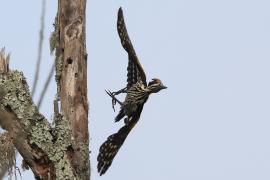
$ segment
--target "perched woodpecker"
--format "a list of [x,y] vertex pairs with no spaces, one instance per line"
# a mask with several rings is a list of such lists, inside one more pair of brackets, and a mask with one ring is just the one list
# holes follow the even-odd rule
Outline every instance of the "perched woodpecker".
[[[144,71],[141,65],[128,35],[121,6],[118,11],[117,30],[123,47],[128,54],[129,59],[128,63],[127,74],[127,86],[119,91],[115,92],[106,91],[109,96],[111,96],[113,109],[116,102],[120,104],[121,108],[119,113],[115,118],[115,122],[117,122],[124,118],[125,125],[116,133],[109,136],[105,142],[101,146],[99,150],[99,154],[97,158],[98,162],[97,168],[100,175],[104,174],[108,169],[112,163],[113,160],[132,128],[135,126],[139,119],[144,105],[148,98],[151,93],[156,93],[163,89],[167,88],[159,79],[155,78],[147,85],[146,76]],[[121,93],[126,93],[126,96],[124,102],[119,101],[115,96]]]

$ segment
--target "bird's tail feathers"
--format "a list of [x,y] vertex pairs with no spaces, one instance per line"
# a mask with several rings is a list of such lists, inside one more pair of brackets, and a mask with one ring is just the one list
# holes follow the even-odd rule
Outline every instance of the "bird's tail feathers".
[[117,133],[110,135],[107,139],[101,146],[99,150],[99,154],[97,158],[98,162],[98,173],[101,175],[105,173],[111,165],[114,158],[121,147],[129,133],[136,123],[137,122],[133,122],[129,121],[129,123],[125,124]]

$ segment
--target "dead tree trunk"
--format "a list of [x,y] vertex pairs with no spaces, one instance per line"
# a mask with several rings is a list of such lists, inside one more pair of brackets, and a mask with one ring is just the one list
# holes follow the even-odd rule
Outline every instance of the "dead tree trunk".
[[[33,103],[26,80],[21,72],[9,70],[9,58],[5,56],[2,50],[0,54],[0,126],[7,131],[15,147],[23,158],[25,168],[31,168],[34,174],[36,179],[90,179],[88,120],[87,85],[87,57],[85,41],[85,14],[86,0],[58,0],[58,11],[55,24],[55,31],[52,36],[51,40],[51,44],[56,53],[56,60],[55,60],[57,88],[57,98],[54,104],[54,126],[49,123]],[[57,108],[59,99],[61,107]]]
[[61,109],[63,114],[67,119],[71,125],[72,135],[74,138],[75,142],[71,156],[71,163],[75,171],[79,174],[82,179],[89,179],[89,155],[88,144],[89,140],[88,129],[88,112],[87,89],[87,57],[85,41],[85,14],[86,0],[60,0],[58,12],[58,16],[60,36],[59,35],[60,42],[59,46],[60,50],[59,52],[62,62],[57,62],[62,64],[60,80],[59,82],[60,88],[59,90],[61,103]]

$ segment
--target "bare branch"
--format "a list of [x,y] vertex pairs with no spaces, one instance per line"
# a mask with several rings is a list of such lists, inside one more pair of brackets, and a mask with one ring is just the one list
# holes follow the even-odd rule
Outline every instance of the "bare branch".
[[39,79],[39,75],[40,67],[42,56],[42,51],[44,35],[44,31],[45,25],[44,26],[45,16],[45,12],[46,0],[43,0],[42,3],[41,21],[41,25],[39,33],[39,38],[38,55],[36,64],[36,68],[34,80],[32,90],[31,92],[33,93],[31,95],[33,98],[36,91],[37,84]]
[[55,64],[53,64],[50,71],[48,75],[42,91],[39,99],[37,105],[38,109],[39,109],[42,103],[48,87],[52,79],[54,72],[55,68]]

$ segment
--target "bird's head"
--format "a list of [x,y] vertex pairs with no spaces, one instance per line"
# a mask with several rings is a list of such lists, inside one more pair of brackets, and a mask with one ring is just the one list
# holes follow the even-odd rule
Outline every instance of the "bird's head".
[[154,78],[153,77],[152,82],[151,80],[148,84],[148,88],[151,92],[152,93],[156,93],[163,89],[166,89],[167,87],[163,85],[162,81],[160,79]]

